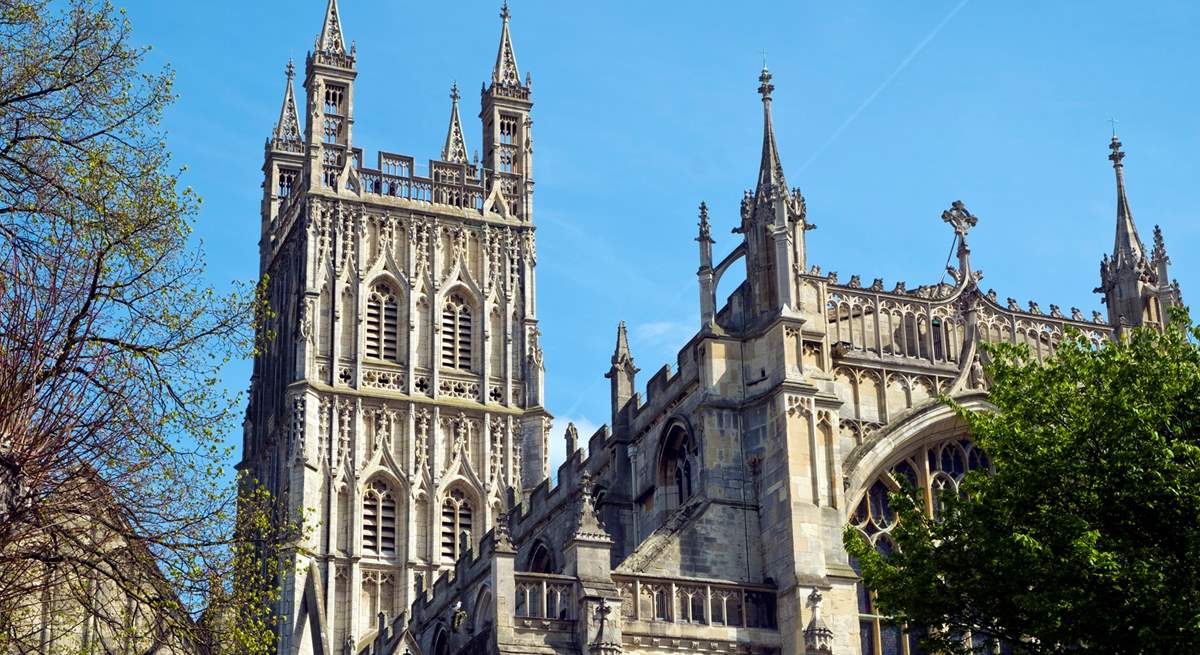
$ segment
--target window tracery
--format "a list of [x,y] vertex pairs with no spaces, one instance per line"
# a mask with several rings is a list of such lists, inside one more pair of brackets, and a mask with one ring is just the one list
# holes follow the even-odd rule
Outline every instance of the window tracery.
[[[941,511],[945,494],[962,494],[960,486],[967,473],[973,470],[990,470],[991,464],[986,454],[967,439],[958,437],[918,447],[876,479],[867,489],[850,518],[850,523],[871,541],[877,551],[888,555],[896,548],[890,534],[897,524],[897,516],[890,506],[889,495],[907,486],[916,492],[918,501],[928,514],[936,517]],[[873,595],[860,580],[857,585],[861,650],[864,655],[918,655],[918,642],[923,631],[891,622],[878,612]],[[857,562],[852,559],[851,566],[861,575]]]
[[667,488],[667,505],[668,509],[684,504],[698,491],[698,475],[700,468],[698,458],[698,449],[694,439],[682,425],[674,425],[667,434],[663,450],[662,473],[662,482]]

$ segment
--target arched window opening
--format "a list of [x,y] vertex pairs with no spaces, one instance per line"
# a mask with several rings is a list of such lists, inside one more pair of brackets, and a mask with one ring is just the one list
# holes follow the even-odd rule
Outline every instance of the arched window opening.
[[399,363],[399,308],[397,296],[387,284],[379,283],[374,286],[368,296],[366,312],[365,354],[368,358],[379,359],[395,363]]
[[443,307],[442,320],[442,362],[445,367],[466,371],[472,370],[472,315],[471,308],[460,295],[454,294],[449,297]]
[[445,498],[442,505],[441,551],[443,560],[455,561],[464,553],[471,548],[473,543],[472,520],[472,505],[466,494],[459,488],[454,488]]
[[374,480],[366,489],[363,499],[363,510],[362,535],[363,551],[371,556],[392,557],[396,555],[396,534],[397,514],[395,497],[386,483],[381,480]]
[[668,489],[667,508],[674,508],[686,502],[696,493],[698,486],[697,475],[700,468],[698,458],[698,448],[688,431],[681,425],[676,425],[670,429],[665,439],[663,452],[661,480]]
[[[967,439],[955,438],[922,446],[898,462],[888,471],[881,474],[868,488],[850,518],[850,523],[866,536],[878,551],[887,557],[897,548],[890,534],[897,524],[895,512],[890,507],[889,494],[905,488],[911,489],[928,514],[935,517],[939,515],[945,494],[961,495],[960,484],[970,470],[990,470],[990,461],[984,452]],[[918,653],[918,640],[924,631],[916,627],[897,624],[877,610],[874,594],[860,581],[857,586],[861,649],[863,653],[893,654]],[[851,566],[861,575],[857,560],[851,559]],[[974,639],[977,635],[964,635],[964,639]]]
[[554,562],[553,557],[549,549],[544,542],[538,541],[535,545],[530,556],[528,570],[535,573],[554,573]]
[[432,651],[433,655],[449,655],[449,641],[447,633],[445,629],[439,629],[432,643]]

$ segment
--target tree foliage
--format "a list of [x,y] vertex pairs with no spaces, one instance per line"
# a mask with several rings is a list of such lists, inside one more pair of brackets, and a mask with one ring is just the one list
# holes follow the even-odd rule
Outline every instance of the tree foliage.
[[[41,608],[67,624],[88,613],[108,627],[107,651],[146,650],[146,643],[224,643],[225,636],[199,630],[196,618],[210,604],[209,615],[240,618],[215,622],[246,644],[258,644],[269,621],[256,607],[275,591],[271,549],[291,536],[288,527],[261,518],[275,515],[274,503],[250,480],[237,480],[222,468],[234,451],[225,439],[239,428],[237,398],[224,393],[218,379],[222,365],[253,347],[254,289],[222,294],[206,283],[203,254],[190,237],[200,198],[180,184],[180,169],[172,164],[159,121],[173,98],[171,71],[144,72],[145,49],[131,45],[131,24],[106,1],[0,0],[0,381],[0,652],[7,643],[22,653],[39,637],[29,632]],[[116,597],[129,598],[137,610],[116,608]],[[244,489],[239,518],[236,485]],[[235,519],[248,528],[234,537]],[[65,635],[79,626],[61,625]]]
[[865,584],[876,592],[879,609],[899,622],[930,627],[928,647],[959,653],[961,636],[970,631],[1003,640],[1019,653],[1179,653],[1200,651],[1200,369],[1199,328],[1186,329],[1186,318],[1178,315],[1176,326],[1164,332],[1136,329],[1129,338],[1095,347],[1080,335],[1066,341],[1053,359],[1039,365],[1025,349],[1009,345],[989,346],[990,398],[996,413],[971,413],[958,408],[976,442],[989,453],[995,471],[968,474],[961,497],[946,498],[937,518],[931,518],[903,491],[890,497],[900,521],[892,533],[897,550],[886,557],[876,552],[853,529],[845,532],[846,547],[861,565]]

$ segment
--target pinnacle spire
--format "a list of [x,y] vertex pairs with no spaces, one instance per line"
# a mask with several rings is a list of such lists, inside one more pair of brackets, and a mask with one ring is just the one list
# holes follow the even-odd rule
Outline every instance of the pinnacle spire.
[[346,54],[343,32],[340,21],[340,11],[336,0],[328,0],[326,12],[321,31],[318,36],[315,45],[316,52],[325,54],[342,55]]
[[287,78],[284,97],[279,117],[273,131],[273,148],[288,150],[299,147],[301,137],[298,119],[298,114],[293,89],[293,81],[295,74],[294,64],[290,59],[286,69]]
[[612,359],[613,366],[620,366],[627,362],[632,365],[632,357],[628,343],[626,326],[624,321],[619,321],[616,345]]
[[521,86],[521,80],[511,41],[509,26],[510,15],[507,0],[504,0],[500,16],[502,20],[502,33],[496,61],[492,76],[493,85],[504,86]]
[[1138,235],[1126,193],[1122,161],[1126,154],[1122,150],[1122,144],[1115,132],[1109,145],[1111,152],[1108,158],[1113,162],[1117,187],[1117,222],[1112,264],[1117,267],[1124,265],[1135,266],[1145,258],[1145,250]]
[[468,161],[467,149],[459,115],[458,104],[460,97],[457,84],[453,83],[450,95],[452,102],[451,116],[445,143],[442,152],[442,161],[464,164]]
[[1153,232],[1153,241],[1154,243],[1152,257],[1153,262],[1163,261],[1169,264],[1170,259],[1167,253],[1165,243],[1160,226],[1155,224]]
[[759,77],[760,85],[758,91],[762,97],[764,116],[764,130],[762,152],[756,194],[770,193],[774,191],[786,192],[787,186],[777,148],[773,127],[771,105],[772,99],[771,95],[775,87],[771,82],[772,76],[765,64]]

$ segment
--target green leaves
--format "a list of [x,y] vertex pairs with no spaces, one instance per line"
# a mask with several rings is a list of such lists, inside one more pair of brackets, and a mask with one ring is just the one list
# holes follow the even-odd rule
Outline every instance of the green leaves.
[[846,549],[857,559],[882,611],[910,624],[947,628],[929,632],[930,646],[955,652],[950,632],[981,631],[1007,639],[1020,652],[1042,653],[1089,652],[1120,653],[1195,652],[1200,649],[1200,382],[1200,353],[1195,344],[1200,332],[1177,317],[1175,325],[1162,333],[1137,329],[1128,338],[1096,348],[1079,334],[1066,339],[1054,358],[1039,365],[1021,347],[989,344],[990,398],[999,411],[985,415],[960,411],[974,439],[991,457],[995,474],[967,476],[964,498],[948,498],[940,521],[928,520],[915,504],[898,495],[892,500],[901,521],[892,534],[899,550],[886,560],[869,547],[856,530],[845,531]]

